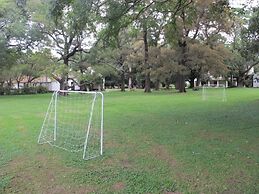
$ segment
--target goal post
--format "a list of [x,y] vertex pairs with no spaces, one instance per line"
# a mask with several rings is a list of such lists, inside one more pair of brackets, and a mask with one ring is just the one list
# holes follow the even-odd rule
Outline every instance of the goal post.
[[103,113],[104,99],[103,94],[100,92],[72,91],[61,90],[53,93],[44,119],[38,139],[38,143],[41,144],[47,143],[53,146],[72,152],[82,152],[82,157],[86,160],[97,157],[103,154],[103,123],[104,117]]
[[202,100],[220,100],[224,102],[227,101],[226,90],[226,86],[223,84],[215,84],[217,85],[209,84],[211,85],[204,84],[202,87]]

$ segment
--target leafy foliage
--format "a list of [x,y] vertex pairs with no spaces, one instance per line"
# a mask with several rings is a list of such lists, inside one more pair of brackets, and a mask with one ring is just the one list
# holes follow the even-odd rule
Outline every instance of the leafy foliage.
[[[63,89],[67,88],[69,79],[100,84],[98,77],[110,79],[114,79],[124,92],[126,85],[145,88],[145,91],[151,91],[151,87],[158,89],[160,84],[169,86],[172,82],[180,92],[185,92],[185,81],[190,81],[192,86],[195,79],[199,81],[209,75],[219,76],[236,75],[240,81],[244,80],[249,70],[258,64],[258,7],[251,10],[231,8],[227,0],[206,0],[142,1],[138,0],[130,1],[100,0],[49,0],[45,1],[37,0],[22,0],[12,1],[0,0],[0,55],[1,59],[0,68],[3,72],[11,71],[14,73],[1,73],[1,84],[12,83],[12,80],[18,80],[24,75],[34,78],[46,73],[60,83]],[[224,45],[227,41],[226,34],[234,33],[233,45],[228,47]],[[51,50],[47,55],[43,54],[45,49]],[[89,73],[89,68],[94,70],[94,74]],[[233,50],[233,54],[228,50]],[[247,61],[244,65],[243,61]]]

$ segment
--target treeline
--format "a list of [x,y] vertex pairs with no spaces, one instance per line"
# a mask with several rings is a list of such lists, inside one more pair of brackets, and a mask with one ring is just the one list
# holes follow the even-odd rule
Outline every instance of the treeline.
[[232,8],[227,0],[94,0],[17,0],[10,1],[0,0],[0,88],[11,87],[14,83],[18,85],[26,77],[28,87],[35,78],[45,75],[60,83],[61,89],[67,89],[69,78],[83,90],[89,88],[93,89],[95,85],[102,85],[105,80],[107,86],[112,87],[118,84],[123,92],[126,86],[143,88],[145,92],[150,92],[151,88],[158,89],[161,85],[167,88],[173,83],[179,92],[185,92],[185,82],[190,81],[190,87],[194,87],[194,82],[208,81],[211,75],[215,77],[221,76],[229,80],[231,85],[234,79],[238,81],[238,86],[248,85],[250,71],[258,66],[259,60],[258,56],[259,50],[258,35],[259,7]]

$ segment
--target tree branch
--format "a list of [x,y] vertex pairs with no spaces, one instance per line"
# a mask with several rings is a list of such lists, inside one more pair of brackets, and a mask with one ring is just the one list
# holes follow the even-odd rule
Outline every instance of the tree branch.
[[241,74],[243,75],[247,74],[252,68],[258,64],[259,64],[259,61],[254,62],[252,65],[248,65],[250,66],[246,69],[248,70],[246,70]]

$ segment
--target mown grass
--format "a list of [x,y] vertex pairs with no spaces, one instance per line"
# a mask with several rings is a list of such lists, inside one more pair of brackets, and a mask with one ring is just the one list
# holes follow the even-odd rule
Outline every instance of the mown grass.
[[154,92],[148,95],[141,92],[105,92],[105,127],[104,156],[90,161],[83,161],[81,155],[71,153],[45,145],[40,145],[36,143],[40,128],[50,99],[50,95],[6,96],[0,98],[0,193],[130,193],[242,193],[259,193],[259,166],[259,89],[227,89],[227,102],[212,98],[202,102],[201,91],[189,91],[185,94],[180,94],[170,91]]

